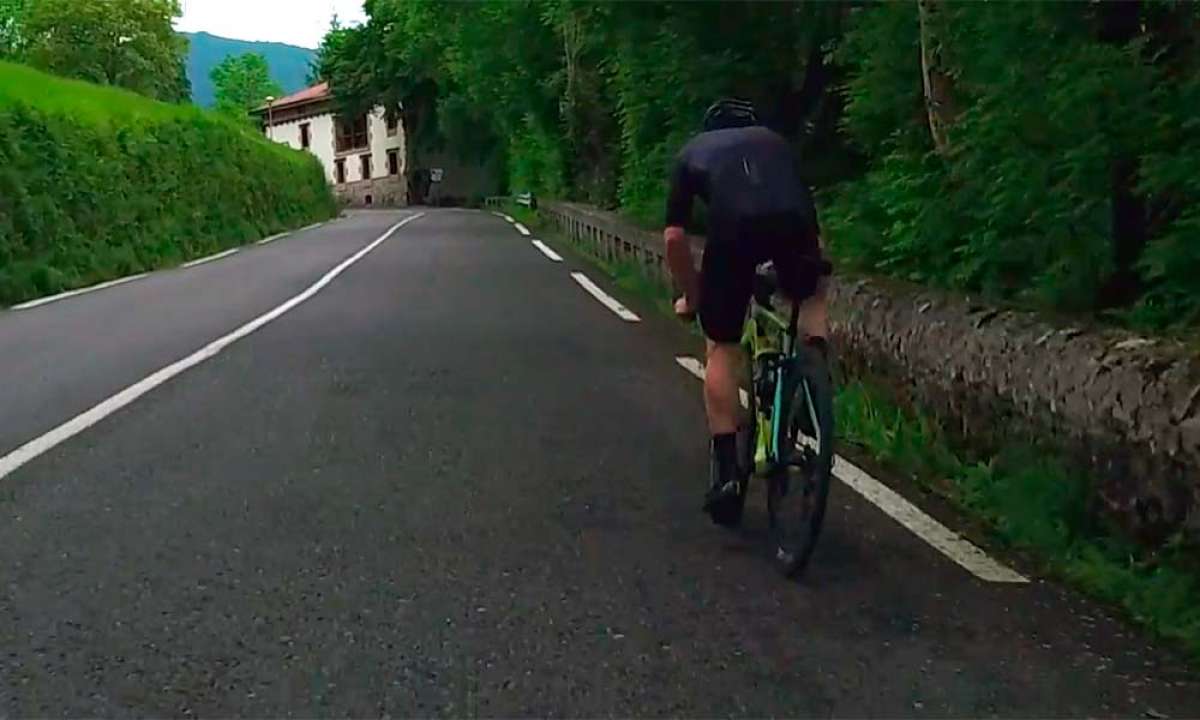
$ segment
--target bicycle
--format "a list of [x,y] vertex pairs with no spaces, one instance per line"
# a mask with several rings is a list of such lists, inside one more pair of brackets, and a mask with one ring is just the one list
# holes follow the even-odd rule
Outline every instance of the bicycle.
[[801,576],[811,558],[824,521],[832,473],[834,428],[832,381],[824,353],[797,339],[799,304],[793,302],[789,322],[775,313],[772,300],[778,285],[773,271],[766,271],[756,268],[755,287],[741,342],[750,365],[750,390],[742,393],[747,416],[738,429],[738,452],[741,475],[739,506],[744,502],[749,479],[756,476],[766,482],[770,531],[769,536],[776,564],[786,577]]

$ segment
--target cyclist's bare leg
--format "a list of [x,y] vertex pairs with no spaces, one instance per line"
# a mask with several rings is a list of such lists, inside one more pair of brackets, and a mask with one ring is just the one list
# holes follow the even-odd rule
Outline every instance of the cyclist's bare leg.
[[739,393],[738,378],[744,363],[742,347],[735,343],[717,343],[708,339],[707,344],[707,362],[705,378],[705,401],[710,430],[714,436],[736,432],[738,423]]
[[810,338],[815,337],[828,338],[828,297],[829,277],[822,277],[819,281],[815,293],[800,304],[798,321],[798,325],[803,337]]

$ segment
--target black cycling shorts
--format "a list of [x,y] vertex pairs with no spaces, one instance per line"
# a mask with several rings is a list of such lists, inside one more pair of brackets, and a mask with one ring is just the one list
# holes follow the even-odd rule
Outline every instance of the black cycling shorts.
[[815,294],[821,272],[821,254],[814,222],[798,212],[763,216],[713,224],[703,255],[701,275],[700,321],[707,338],[719,343],[735,343],[740,341],[748,306],[753,290],[755,270],[758,265],[772,260],[779,280],[780,290],[790,299],[801,302]]

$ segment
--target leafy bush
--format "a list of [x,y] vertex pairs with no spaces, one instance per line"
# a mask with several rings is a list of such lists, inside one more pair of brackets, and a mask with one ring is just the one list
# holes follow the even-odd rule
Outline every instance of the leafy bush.
[[505,153],[509,187],[615,207],[646,225],[661,223],[669,166],[708,102],[735,94],[754,100],[768,123],[792,139],[811,182],[818,186],[830,250],[844,267],[984,294],[994,299],[1097,316],[1157,329],[1194,328],[1200,320],[1200,243],[1200,181],[1193,170],[1200,153],[1200,5],[1169,0],[1139,3],[1064,3],[842,2],[584,3],[565,0],[440,4],[415,0],[371,4],[367,25],[330,35],[321,64],[339,94],[360,104],[386,97],[426,117],[414,147],[431,141],[472,153],[489,143]]
[[[1200,314],[1196,280],[1200,257],[1195,238],[1200,185],[1191,169],[1200,155],[1200,125],[1192,115],[1200,102],[1195,33],[1197,9],[1184,4],[1085,5],[1049,3],[987,4],[946,3],[929,43],[937,46],[952,81],[956,107],[945,148],[935,152],[922,100],[919,14],[911,3],[886,4],[856,13],[838,55],[848,71],[843,129],[871,159],[865,176],[825,193],[835,252],[848,266],[1055,309],[1086,313],[1100,311],[1148,328],[1193,325]],[[1134,13],[1121,18],[1105,15],[1130,9]]]
[[154,102],[128,92],[60,79],[20,66],[0,63],[0,303],[10,303],[122,275],[152,269],[233,246],[283,229],[332,216],[335,206],[319,165],[312,157],[269,142],[256,133],[199,109]]

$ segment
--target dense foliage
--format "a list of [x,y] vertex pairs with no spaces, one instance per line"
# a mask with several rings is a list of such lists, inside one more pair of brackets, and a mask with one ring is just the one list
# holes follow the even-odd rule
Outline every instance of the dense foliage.
[[97,281],[168,265],[332,215],[335,206],[319,164],[310,156],[269,142],[256,132],[197,108],[160,103],[123,91],[53,77],[22,66],[0,63],[0,304],[10,303]]
[[725,94],[756,99],[769,122],[794,141],[820,197],[831,251],[845,266],[1057,309],[1094,313],[1148,327],[1193,326],[1200,322],[1200,178],[1192,171],[1200,157],[1200,56],[1200,5],[1169,0],[1112,2],[852,2],[586,3],[561,0],[442,4],[423,0],[367,0],[368,24],[331,33],[320,53],[320,67],[348,108],[382,98],[403,105],[416,150],[444,144],[469,154],[503,153],[510,188],[581,199],[620,209],[649,224],[660,221],[667,165],[710,101]]
[[173,31],[173,20],[181,15],[178,0],[0,0],[0,59],[17,60],[54,73],[95,83],[119,86],[156,99],[172,102],[186,102],[191,92],[185,66],[187,40]]
[[215,92],[215,110],[240,122],[258,124],[258,120],[250,115],[251,110],[263,106],[268,97],[279,99],[283,92],[281,86],[272,79],[266,59],[255,52],[227,57],[211,71],[210,76]]

